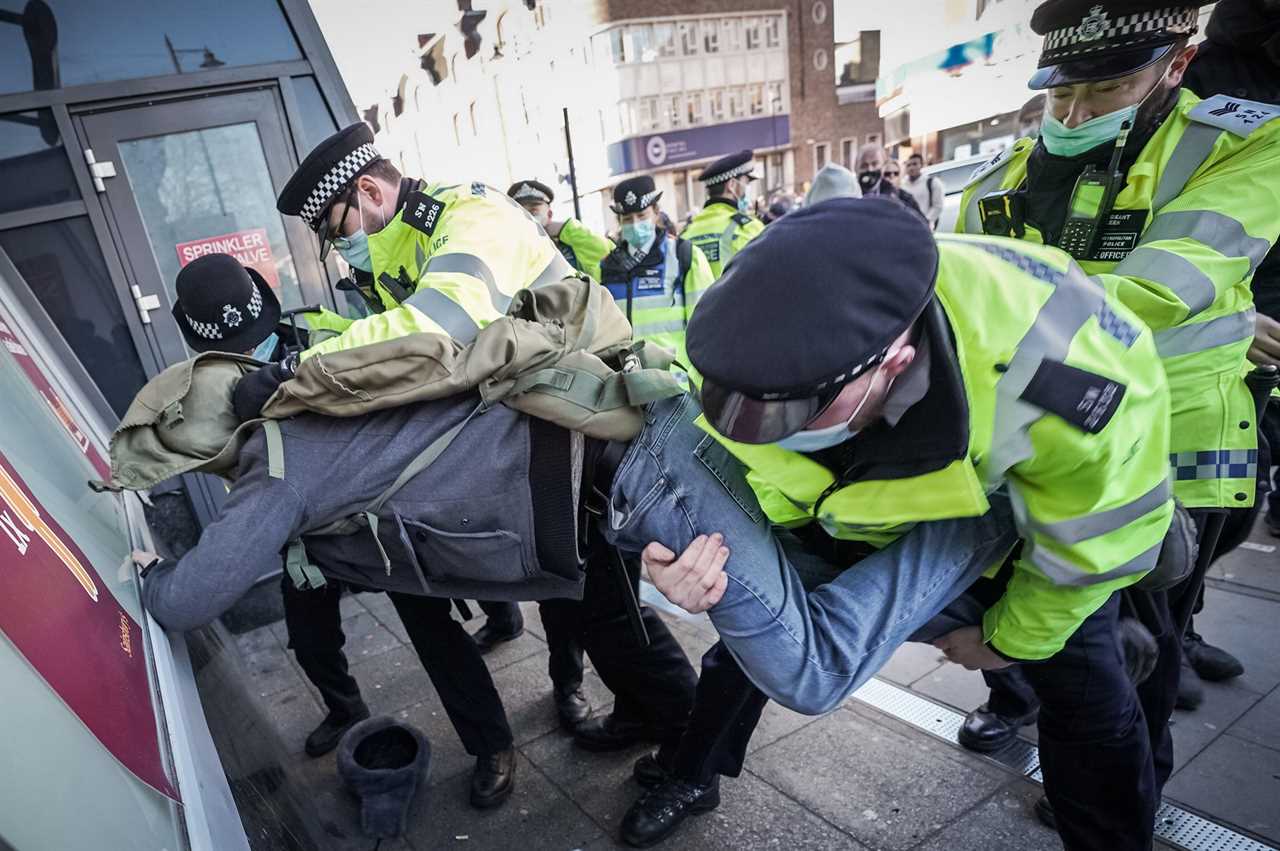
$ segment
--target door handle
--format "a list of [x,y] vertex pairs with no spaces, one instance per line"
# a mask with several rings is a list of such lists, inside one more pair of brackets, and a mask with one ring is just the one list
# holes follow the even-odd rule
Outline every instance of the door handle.
[[140,319],[143,324],[151,324],[150,312],[160,308],[161,303],[158,295],[152,294],[143,294],[139,285],[133,284],[130,288]]

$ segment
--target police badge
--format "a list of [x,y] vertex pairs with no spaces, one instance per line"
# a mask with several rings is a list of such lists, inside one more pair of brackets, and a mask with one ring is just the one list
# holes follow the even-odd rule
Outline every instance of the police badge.
[[1089,15],[1085,16],[1076,30],[1076,36],[1080,41],[1091,42],[1101,38],[1104,34],[1108,21],[1108,17],[1102,5],[1096,5],[1091,8]]

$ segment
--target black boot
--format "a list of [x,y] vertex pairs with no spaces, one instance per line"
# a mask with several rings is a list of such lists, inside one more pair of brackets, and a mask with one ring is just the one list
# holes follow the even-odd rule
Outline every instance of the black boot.
[[1242,663],[1229,652],[1205,642],[1201,636],[1193,631],[1189,631],[1183,642],[1183,652],[1184,656],[1201,679],[1212,682],[1218,682],[1242,675],[1244,671]]
[[362,704],[352,713],[340,713],[331,711],[318,727],[307,737],[304,748],[307,755],[313,758],[323,756],[336,748],[344,734],[354,725],[370,717],[370,713],[367,707]]
[[629,809],[622,820],[621,838],[629,846],[640,848],[650,847],[668,837],[688,816],[708,812],[720,805],[719,780],[717,775],[709,784],[701,785],[673,778],[646,792]]
[[654,753],[646,754],[637,759],[633,766],[633,777],[642,788],[651,789],[659,786],[671,779],[671,770],[661,761],[661,751]]
[[553,691],[556,709],[561,727],[570,732],[576,731],[580,725],[590,719],[593,711],[580,683],[568,687],[554,686]]
[[514,777],[516,769],[516,760],[514,748],[496,753],[477,757],[476,764],[471,781],[470,802],[473,807],[480,809],[488,809],[498,806],[508,798],[514,789]]
[[1184,655],[1181,664],[1175,705],[1176,709],[1187,711],[1194,711],[1201,705],[1204,699],[1203,685],[1199,676]]
[[1034,722],[1038,714],[1038,710],[1023,716],[1010,717],[991,711],[988,704],[983,705],[967,714],[958,734],[959,744],[968,749],[983,753],[995,752],[1007,746],[1016,738],[1019,729]]
[[575,744],[586,750],[596,752],[607,752],[623,750],[641,742],[659,742],[670,736],[672,731],[660,729],[645,722],[618,720],[613,713],[602,718],[592,718],[578,726],[574,732]]
[[488,623],[471,636],[473,640],[479,647],[482,653],[487,653],[500,644],[514,640],[522,636],[524,632],[524,628],[522,624],[513,631],[505,627],[496,627]]
[[1057,829],[1056,815],[1047,797],[1042,795],[1036,802],[1033,809],[1038,819],[1046,826],[1056,831]]

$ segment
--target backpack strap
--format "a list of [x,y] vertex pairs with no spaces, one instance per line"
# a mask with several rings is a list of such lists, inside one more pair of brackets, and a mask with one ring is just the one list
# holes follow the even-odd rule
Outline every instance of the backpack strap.
[[285,570],[295,587],[300,590],[314,590],[325,586],[327,581],[323,574],[310,560],[306,551],[305,546],[300,538],[296,538],[288,544],[285,559]]
[[268,464],[268,473],[270,478],[283,479],[285,471],[282,436],[278,421],[273,419],[267,419],[262,423],[266,441]]

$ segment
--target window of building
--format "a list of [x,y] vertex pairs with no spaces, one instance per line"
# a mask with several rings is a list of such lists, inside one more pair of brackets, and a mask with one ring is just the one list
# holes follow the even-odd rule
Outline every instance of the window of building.
[[683,95],[676,94],[663,97],[663,107],[668,128],[678,128],[684,126],[684,112]]
[[689,126],[698,126],[705,123],[705,96],[702,91],[686,93],[686,124]]
[[841,140],[841,157],[840,164],[852,171],[855,169],[855,162],[857,150],[857,141],[856,137],[850,137]]
[[721,21],[721,52],[740,52],[743,48],[742,18],[726,18]]
[[717,22],[713,20],[703,22],[701,29],[703,41],[703,52],[707,54],[713,54],[718,52],[719,46],[721,28]]
[[650,132],[660,129],[660,120],[658,112],[658,98],[648,97],[640,99],[638,106],[638,125],[637,129],[641,132]]
[[678,56],[678,47],[676,41],[676,27],[671,23],[655,23],[653,32],[655,44],[660,57],[669,58]]
[[782,86],[782,82],[769,82],[766,87],[768,112],[774,115],[783,114],[785,105]]
[[723,122],[726,118],[726,93],[724,89],[715,89],[707,92],[707,104],[708,112],[711,123],[718,123]]
[[683,21],[678,24],[680,41],[680,46],[684,56],[696,56],[700,54],[700,32],[699,21]]
[[772,16],[764,19],[764,38],[766,48],[778,48],[781,44],[781,18],[777,16]]
[[0,194],[0,213],[74,200],[80,197],[67,154],[52,112],[48,108],[28,112],[0,115],[0,185],[5,188]]
[[[314,77],[292,77],[294,92],[299,108],[302,135],[308,149],[315,147],[338,129],[335,121]],[[4,178],[0,176],[0,184],[5,184]]]
[[771,191],[782,187],[784,183],[784,159],[782,154],[772,153],[767,156],[766,167],[767,173],[765,183],[767,189]]
[[733,87],[728,90],[728,116],[730,120],[737,120],[745,117],[746,112],[745,91],[742,87]]
[[759,49],[762,45],[762,33],[761,22],[759,18],[751,17],[743,20],[743,28],[745,48],[749,51]]
[[[152,0],[115,0],[95,13],[96,4],[86,4],[81,0],[50,0],[39,4],[7,3],[15,19],[0,23],[0,94],[65,87],[147,77],[302,59],[301,51],[276,0],[223,0],[216,4],[187,0],[157,3]],[[44,6],[49,14],[23,13],[24,4],[28,8]],[[245,22],[252,21],[252,37],[247,37]]]
[[653,61],[657,54],[654,44],[653,27],[649,24],[627,26],[627,52],[630,62],[644,62]]
[[634,107],[632,101],[624,101],[617,104],[618,119],[620,134],[623,138],[629,136],[636,132],[636,127],[633,115]]
[[625,64],[628,60],[624,28],[618,27],[609,31],[609,36],[611,57],[614,64]]
[[849,42],[836,45],[834,55],[837,86],[873,85],[879,73],[880,55],[880,33],[876,31],[864,31],[855,39]]
[[122,416],[146,380],[121,307],[88,218],[80,217],[16,228],[0,233],[0,244],[113,409]]
[[765,88],[763,84],[756,83],[747,87],[749,114],[753,117],[764,116],[766,113]]
[[815,173],[830,162],[830,147],[829,143],[818,143],[814,145],[814,169]]

